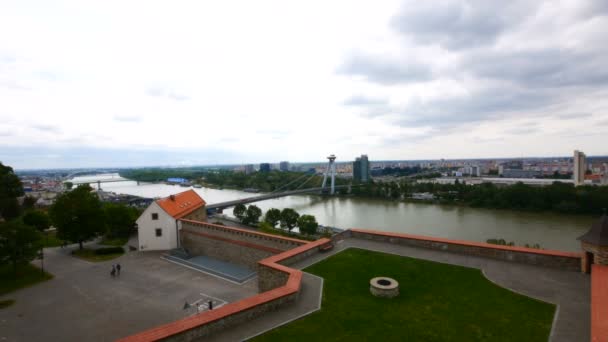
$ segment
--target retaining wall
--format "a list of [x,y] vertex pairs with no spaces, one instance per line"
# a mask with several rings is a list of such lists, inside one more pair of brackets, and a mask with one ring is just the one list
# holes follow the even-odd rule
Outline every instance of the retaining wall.
[[259,271],[258,276],[262,293],[224,306],[218,309],[208,311],[145,331],[119,340],[120,342],[177,341],[190,341],[203,338],[213,333],[250,320],[260,316],[267,312],[289,304],[296,300],[301,287],[302,271],[285,266],[281,263],[290,264],[305,257],[319,252],[319,247],[329,243],[330,239],[320,239],[270,257],[260,261],[258,267]]
[[218,259],[246,266],[253,269],[257,267],[258,261],[268,257],[307,243],[307,241],[266,234],[244,229],[230,227],[189,220],[180,220],[181,224],[180,236],[181,246],[185,248],[193,255],[204,255]]
[[593,264],[591,272],[591,342],[603,342],[608,341],[608,266],[603,265]]
[[415,235],[359,229],[351,229],[351,236],[355,238],[366,239],[376,241],[444,251],[502,260],[516,262],[547,267],[557,268],[581,272],[581,264],[582,254],[576,253],[536,249],[521,247],[505,246],[467,241],[446,239]]

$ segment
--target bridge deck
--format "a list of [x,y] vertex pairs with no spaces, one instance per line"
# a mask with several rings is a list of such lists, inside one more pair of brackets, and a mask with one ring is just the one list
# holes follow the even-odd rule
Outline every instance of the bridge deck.
[[[288,191],[277,193],[273,193],[256,196],[235,200],[223,202],[207,205],[206,208],[211,210],[216,209],[222,209],[234,206],[238,204],[246,204],[260,201],[282,197],[291,195],[307,193],[320,192],[324,189],[320,187],[313,188]],[[348,187],[346,184],[341,186],[334,186],[335,189],[341,188]]]

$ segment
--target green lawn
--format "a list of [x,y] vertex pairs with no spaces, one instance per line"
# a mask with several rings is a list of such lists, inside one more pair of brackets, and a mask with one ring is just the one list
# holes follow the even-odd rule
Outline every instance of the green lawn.
[[105,236],[99,244],[101,245],[110,246],[114,246],[119,247],[123,246],[128,242],[128,238],[117,238],[113,239],[105,238]]
[[53,278],[52,274],[46,273],[42,273],[40,269],[30,264],[22,265],[18,266],[16,276],[15,276],[12,265],[4,265],[0,266],[0,295],[4,295],[18,289],[33,285],[40,282]]
[[[290,341],[299,340],[322,341],[485,341],[547,341],[550,332],[555,306],[511,292],[488,281],[479,270],[358,249],[348,249],[304,270],[324,278],[324,292],[321,310],[285,326],[278,328],[258,337],[255,341]],[[400,284],[400,296],[392,299],[378,298],[369,293],[369,279],[378,276],[386,276],[396,279]]]
[[72,255],[88,261],[95,262],[100,262],[110,260],[119,257],[125,253],[101,254],[95,254],[95,250],[85,248],[81,250],[77,249],[72,252]]

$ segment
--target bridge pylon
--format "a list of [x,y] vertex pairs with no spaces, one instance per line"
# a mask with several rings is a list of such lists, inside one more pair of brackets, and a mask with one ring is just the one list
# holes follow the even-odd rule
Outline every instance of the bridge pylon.
[[334,161],[335,163],[336,155],[332,154],[326,158],[330,161],[328,161],[328,165],[324,175],[324,177],[322,185],[322,191],[325,191],[328,175],[332,176],[331,177],[331,180],[330,193],[332,196],[335,192],[335,179],[336,167]]

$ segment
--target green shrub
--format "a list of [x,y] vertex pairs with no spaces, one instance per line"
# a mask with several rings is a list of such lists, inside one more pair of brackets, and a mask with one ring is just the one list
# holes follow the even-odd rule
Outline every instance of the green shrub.
[[106,255],[111,254],[124,253],[124,251],[123,247],[105,247],[107,248],[102,248],[96,249],[94,253],[97,255]]

